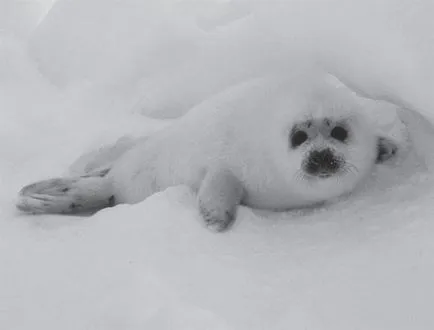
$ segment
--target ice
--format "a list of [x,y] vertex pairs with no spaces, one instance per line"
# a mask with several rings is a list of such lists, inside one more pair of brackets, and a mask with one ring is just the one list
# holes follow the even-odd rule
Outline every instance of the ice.
[[11,25],[0,16],[0,81],[0,329],[60,329],[253,330],[257,329],[368,330],[430,329],[434,328],[432,279],[434,274],[433,211],[433,128],[416,112],[400,111],[397,116],[394,107],[386,107],[382,113],[372,113],[386,132],[411,147],[396,164],[380,167],[366,188],[318,209],[273,213],[241,207],[233,230],[219,235],[205,230],[195,207],[195,196],[188,187],[174,187],[150,197],[142,203],[106,209],[92,217],[28,216],[16,212],[13,201],[20,187],[33,181],[63,174],[82,153],[113,142],[125,134],[139,136],[164,127],[168,122],[142,116],[175,117],[228,86],[258,75],[306,67],[312,62],[323,65],[364,94],[396,101],[428,115],[434,115],[431,88],[434,76],[432,30],[432,1],[294,1],[279,2],[233,1],[141,1],[59,0],[31,36],[28,31],[36,25],[43,12],[31,17],[24,15]]

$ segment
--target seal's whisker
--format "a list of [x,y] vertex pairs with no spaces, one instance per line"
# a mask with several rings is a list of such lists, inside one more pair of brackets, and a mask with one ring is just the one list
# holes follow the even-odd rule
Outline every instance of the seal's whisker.
[[344,167],[343,168],[347,173],[356,174],[360,171],[359,170],[356,166],[349,162],[346,162]]

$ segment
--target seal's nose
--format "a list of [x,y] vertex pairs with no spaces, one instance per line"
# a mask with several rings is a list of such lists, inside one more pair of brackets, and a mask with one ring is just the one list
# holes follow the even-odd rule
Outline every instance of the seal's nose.
[[339,161],[334,154],[331,149],[327,149],[321,150],[322,151],[315,150],[310,153],[305,168],[306,172],[312,175],[316,175],[320,176],[329,175],[336,173],[340,166]]

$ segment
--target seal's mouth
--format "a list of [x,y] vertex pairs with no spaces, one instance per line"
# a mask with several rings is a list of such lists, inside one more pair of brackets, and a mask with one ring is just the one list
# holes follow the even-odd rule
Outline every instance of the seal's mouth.
[[323,180],[338,176],[338,173],[332,173],[326,172],[314,174],[307,173],[305,170],[304,176],[306,179],[311,180]]
[[315,176],[322,179],[330,178],[330,177],[334,175],[331,173],[323,172],[325,173],[320,173],[317,175]]

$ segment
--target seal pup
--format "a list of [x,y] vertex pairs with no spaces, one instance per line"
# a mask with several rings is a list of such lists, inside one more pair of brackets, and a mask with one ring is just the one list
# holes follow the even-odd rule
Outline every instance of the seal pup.
[[316,83],[273,78],[261,78],[238,85],[198,105],[174,123],[150,136],[136,140],[128,140],[121,149],[114,146],[115,156],[111,153],[111,147],[96,156],[100,160],[92,162],[97,166],[88,166],[81,175],[45,180],[26,186],[20,191],[17,206],[22,211],[32,213],[52,213],[73,214],[92,211],[122,203],[138,203],[154,193],[176,185],[187,185],[197,192],[198,209],[208,228],[219,232],[229,228],[236,218],[237,205],[242,204],[255,208],[274,210],[285,210],[313,205],[350,192],[373,170],[374,165],[386,161],[395,155],[398,149],[393,141],[378,134],[374,124],[362,113],[364,109],[374,103],[356,96],[348,89],[335,87],[323,82]]

